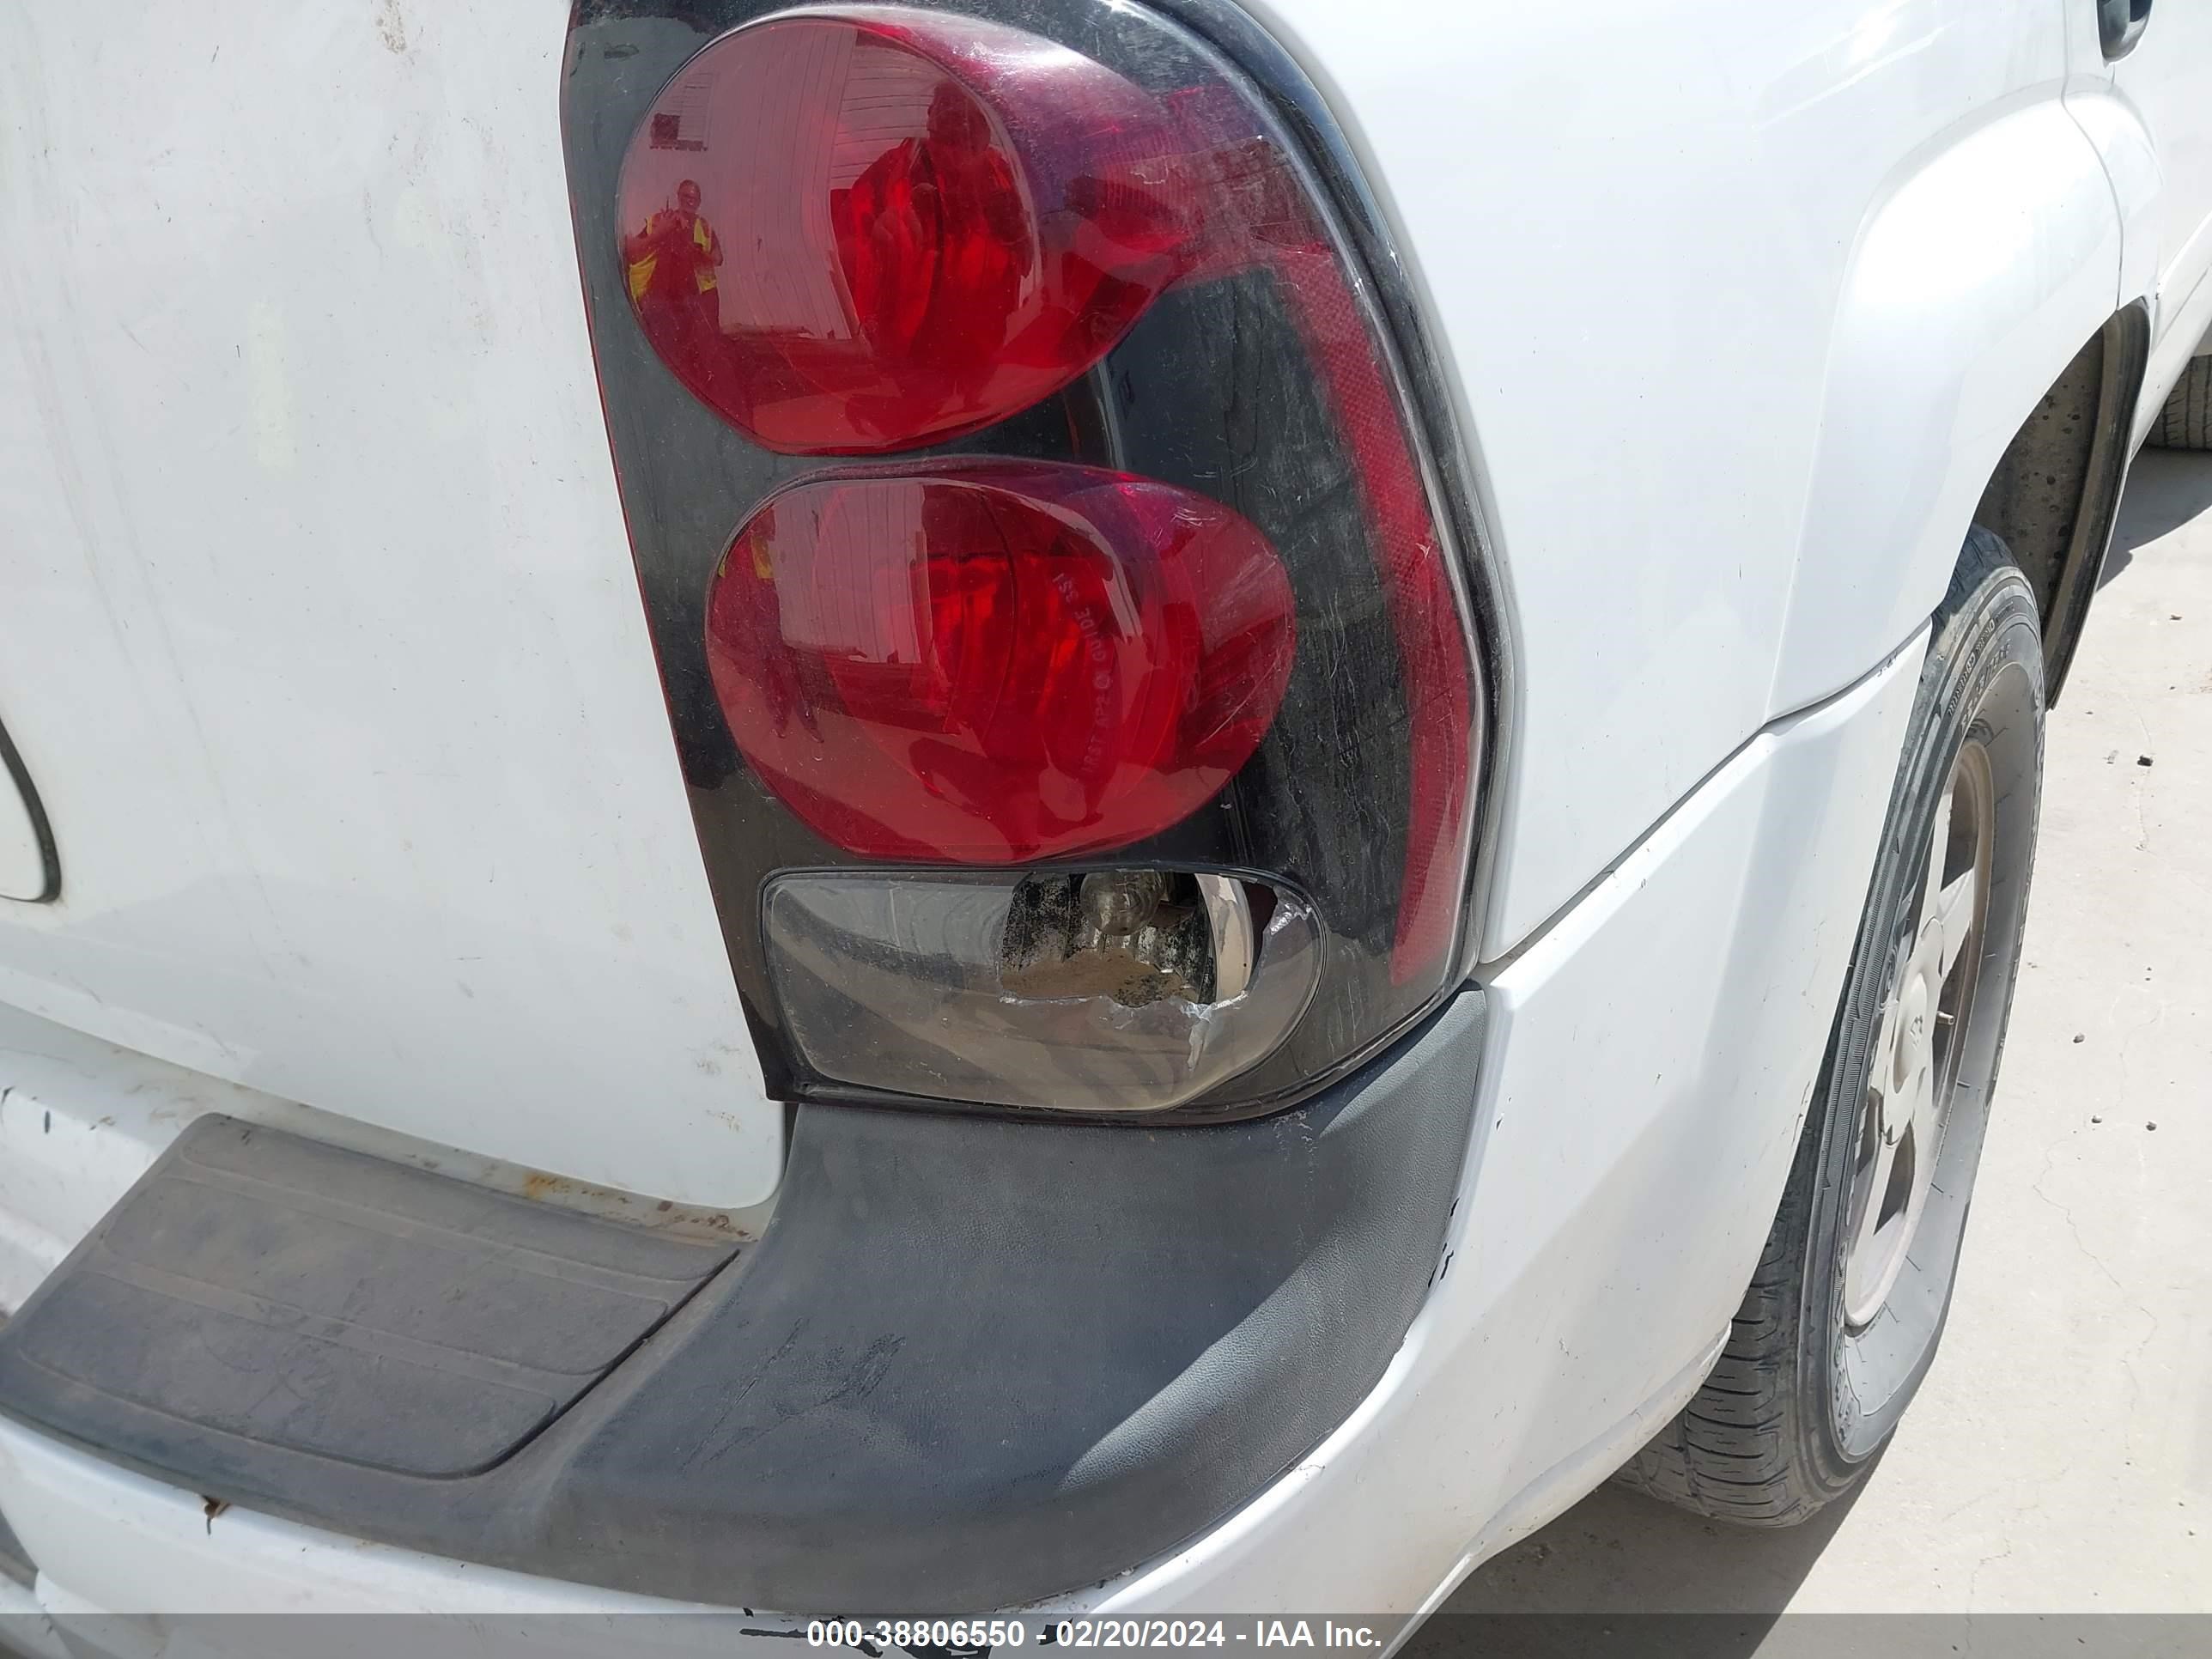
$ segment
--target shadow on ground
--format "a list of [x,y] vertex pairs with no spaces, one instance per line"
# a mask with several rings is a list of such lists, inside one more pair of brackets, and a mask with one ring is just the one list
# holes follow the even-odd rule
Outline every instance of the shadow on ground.
[[1711,1649],[1718,1659],[1753,1652],[1845,1519],[1858,1492],[1830,1506],[1801,1527],[1771,1530],[1739,1528],[1702,1519],[1608,1485],[1531,1537],[1484,1565],[1454,1594],[1442,1611],[1455,1614],[1731,1614],[1743,1643]]
[[2146,447],[2134,461],[2099,586],[2107,585],[2128,568],[2137,548],[2166,535],[2212,507],[2212,469],[2199,454]]

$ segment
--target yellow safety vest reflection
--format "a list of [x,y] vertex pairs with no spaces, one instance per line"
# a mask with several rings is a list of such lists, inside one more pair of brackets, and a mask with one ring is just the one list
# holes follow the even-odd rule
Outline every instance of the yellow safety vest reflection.
[[[698,292],[704,293],[715,290],[718,285],[714,266],[714,256],[717,250],[716,236],[702,216],[693,216],[691,232],[693,243],[702,257],[694,270]],[[628,286],[633,302],[641,299],[650,283],[659,258],[656,252],[628,264]],[[647,228],[648,237],[654,227],[649,222]]]

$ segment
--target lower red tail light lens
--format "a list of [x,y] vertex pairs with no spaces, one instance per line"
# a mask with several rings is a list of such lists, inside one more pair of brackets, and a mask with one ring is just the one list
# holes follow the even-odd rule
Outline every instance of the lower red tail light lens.
[[1000,866],[1125,846],[1168,829],[1206,803],[1255,752],[1279,708],[1293,663],[1292,589],[1278,557],[1255,527],[1222,504],[1167,484],[1066,464],[981,464],[953,470],[814,478],[775,495],[738,531],[711,586],[707,622],[708,667],[730,732],[757,774],[804,822],[832,843],[864,857]]
[[1174,129],[1159,104],[1104,66],[1036,36],[978,20],[865,6],[836,16],[803,14],[772,18],[708,46],[661,94],[633,137],[620,177],[622,252],[631,306],[652,347],[692,392],[757,442],[786,453],[865,453],[913,447],[988,426],[1051,393],[1096,362],[1186,262],[1193,227],[1176,186]]

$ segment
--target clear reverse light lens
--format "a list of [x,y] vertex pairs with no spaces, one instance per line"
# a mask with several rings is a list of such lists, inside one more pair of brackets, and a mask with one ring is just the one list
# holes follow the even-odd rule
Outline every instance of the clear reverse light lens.
[[772,972],[789,1036],[811,1066],[843,1083],[938,1098],[1081,1113],[1124,1115],[1176,1107],[1244,1070],[1279,1046],[1304,1011],[1321,973],[1321,937],[1310,907],[1286,890],[1235,878],[1139,870],[990,876],[805,872],[772,881],[763,906]]

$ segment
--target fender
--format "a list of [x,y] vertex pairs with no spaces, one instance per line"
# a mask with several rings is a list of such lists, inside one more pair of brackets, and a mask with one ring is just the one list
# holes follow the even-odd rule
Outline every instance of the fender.
[[2123,248],[2120,214],[2096,149],[2054,94],[1962,132],[1917,159],[1863,223],[1838,307],[1796,572],[1770,699],[1771,715],[1803,707],[1850,683],[1923,622],[1941,599],[1984,486],[2024,422],[2117,307]]
[[2035,592],[2042,618],[2046,708],[2056,707],[2101,572],[2117,518],[2131,453],[2131,428],[2143,381],[2150,332],[2148,304],[2137,300],[2116,311],[2039,402],[2008,448],[1974,513],[1975,522],[2001,536]]

